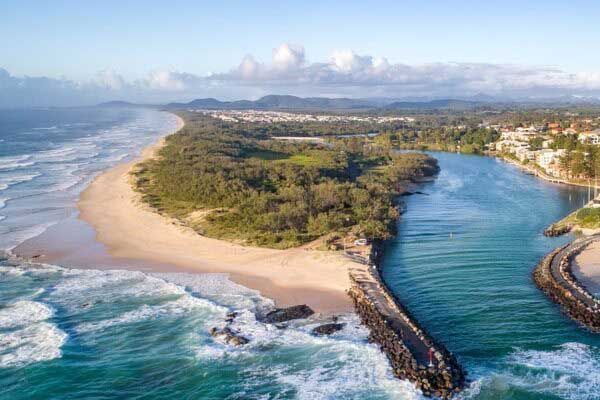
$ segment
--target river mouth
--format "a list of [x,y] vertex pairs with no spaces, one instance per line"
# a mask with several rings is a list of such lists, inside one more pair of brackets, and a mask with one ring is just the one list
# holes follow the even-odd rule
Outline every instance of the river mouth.
[[[420,190],[429,196],[417,195],[406,197],[407,211],[398,223],[398,235],[387,243],[381,264],[383,278],[388,286],[433,337],[445,344],[469,373],[472,384],[466,395],[473,398],[513,398],[526,399],[555,398],[592,399],[600,389],[600,338],[583,330],[571,321],[535,287],[530,272],[546,253],[568,241],[570,237],[546,238],[541,234],[544,227],[579,207],[587,194],[587,189],[550,184],[524,174],[515,167],[493,158],[446,153],[430,153],[439,160],[441,171],[436,181],[423,184]],[[578,365],[586,366],[585,372]]]

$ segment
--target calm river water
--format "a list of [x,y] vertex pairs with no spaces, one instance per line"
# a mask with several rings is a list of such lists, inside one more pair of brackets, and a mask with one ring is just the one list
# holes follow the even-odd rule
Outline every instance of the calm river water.
[[588,333],[569,320],[532,284],[531,271],[542,256],[570,238],[546,238],[541,233],[544,227],[581,205],[588,190],[550,184],[523,173],[513,166],[492,158],[446,153],[431,153],[439,160],[441,171],[437,180],[424,185],[421,190],[429,195],[415,195],[407,198],[408,210],[399,223],[399,235],[388,244],[383,264],[383,275],[386,282],[430,333],[448,346],[466,368],[473,383],[465,397],[479,399],[600,399],[600,336]]

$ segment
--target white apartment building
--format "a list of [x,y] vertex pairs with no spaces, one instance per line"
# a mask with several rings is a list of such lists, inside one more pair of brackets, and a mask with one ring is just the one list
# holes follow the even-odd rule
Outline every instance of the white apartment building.
[[553,150],[549,149],[543,149],[543,150],[536,152],[536,161],[539,166],[548,171],[551,165],[558,165],[560,157],[562,157],[565,153],[564,149]]
[[532,161],[536,161],[536,151],[529,150],[529,148],[527,147],[520,147],[515,150],[515,154],[517,158],[521,161],[527,160]]
[[500,152],[514,152],[517,150],[515,149],[523,148],[527,148],[529,147],[528,143],[514,140],[500,140],[502,141],[495,142],[495,149]]
[[[523,130],[519,131],[508,131],[502,132],[501,137],[504,140],[510,140],[527,141],[531,138],[535,137],[538,133],[537,131],[526,130]],[[525,129],[523,128],[516,128],[519,129]]]
[[589,143],[595,145],[600,145],[600,130],[594,130],[596,131],[582,133],[578,135],[578,140],[583,143]]

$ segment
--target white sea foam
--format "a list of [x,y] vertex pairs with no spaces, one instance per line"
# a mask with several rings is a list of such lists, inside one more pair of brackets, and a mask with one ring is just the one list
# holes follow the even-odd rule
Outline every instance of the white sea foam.
[[10,199],[6,198],[0,198],[0,209],[2,209],[6,207],[6,202]]
[[212,312],[220,312],[221,316],[224,316],[226,309],[217,306],[207,300],[196,298],[186,294],[176,300],[153,306],[144,305],[139,308],[116,317],[98,321],[82,323],[75,329],[80,333],[86,333],[105,329],[111,327],[125,324],[129,324],[145,320],[184,315],[196,310],[204,310],[208,309]]
[[32,161],[28,162],[17,162],[2,164],[0,164],[0,171],[3,170],[12,170],[20,168],[28,167],[32,166],[36,163]]
[[91,270],[69,269],[64,271],[64,279],[55,286],[52,296],[59,300],[62,298],[73,298],[96,296],[137,297],[147,296],[156,297],[161,297],[185,294],[185,290],[177,285],[138,271],[122,270]]
[[262,312],[274,308],[274,304],[272,300],[261,296],[259,292],[235,283],[229,279],[226,274],[200,274],[178,273],[155,273],[154,276],[175,284],[198,296],[210,299],[222,305],[236,309],[246,309],[255,312]]
[[19,330],[9,332],[0,334],[0,367],[17,367],[37,362],[49,360],[61,357],[61,347],[66,342],[67,334],[54,325],[46,322],[40,322]]
[[[246,346],[232,347],[211,339],[202,341],[197,332],[193,333],[194,338],[190,340],[195,355],[199,360],[214,361],[234,358],[241,366],[246,363],[245,358],[254,359],[257,354],[263,354],[267,351],[290,352],[296,355],[284,363],[253,364],[245,371],[249,376],[261,380],[267,376],[284,386],[293,388],[298,399],[359,398],[370,394],[375,391],[386,397],[402,399],[412,399],[421,398],[420,394],[411,383],[399,380],[394,377],[387,361],[377,347],[367,342],[368,332],[360,323],[357,316],[353,314],[341,315],[339,321],[346,324],[343,330],[327,337],[318,337],[311,334],[313,328],[324,322],[323,317],[315,316],[309,319],[290,322],[287,328],[282,330],[271,324],[265,324],[257,321],[253,311],[256,299],[250,300],[246,298],[248,289],[237,292],[230,290],[238,285],[229,286],[223,276],[211,280],[209,275],[201,275],[193,279],[185,274],[160,274],[167,279],[172,279],[185,284],[187,289],[224,301],[235,308],[238,313],[237,317],[228,326],[250,340]],[[225,288],[226,295],[217,295],[221,288]],[[216,289],[210,289],[211,283],[217,283]],[[216,317],[218,323],[225,324]],[[251,290],[250,298],[255,295]]]
[[65,191],[70,189],[83,182],[86,178],[82,176],[76,176],[71,174],[73,173],[69,173],[61,179],[60,182],[49,187],[46,191],[47,192]]
[[[540,393],[557,395],[565,399],[578,400],[596,400],[600,391],[600,355],[597,349],[584,344],[571,342],[561,345],[557,350],[549,351],[538,351],[534,350],[522,351],[516,351],[507,358],[508,364],[519,369],[519,374],[512,373],[508,384],[522,387],[528,390]],[[523,368],[527,369],[524,373]]]
[[53,310],[48,306],[38,302],[27,300],[20,300],[4,308],[0,309],[0,329],[12,328],[26,326],[36,322],[47,320],[53,315]]
[[35,159],[46,161],[48,160],[61,159],[66,156],[74,154],[78,149],[74,147],[61,147],[63,148],[53,149],[41,151],[35,155]]
[[[311,329],[323,321],[308,322],[303,321],[282,331],[270,325],[257,323],[253,326],[244,322],[245,317],[243,313],[233,325],[235,329],[239,328],[243,335],[252,338],[247,349],[258,351],[275,346],[277,352],[292,352],[295,356],[283,363],[263,365],[258,372],[254,364],[247,372],[252,375],[269,375],[282,385],[294,388],[298,399],[361,398],[377,392],[386,397],[402,399],[416,399],[422,397],[410,382],[399,380],[395,378],[385,357],[376,346],[367,342],[368,331],[359,325],[358,317],[351,315],[343,316],[340,322],[346,322],[346,327],[338,334],[328,337],[316,337],[309,333]],[[236,325],[241,318],[241,325]]]
[[0,157],[0,168],[4,167],[3,166],[15,163],[23,162],[29,160],[31,156],[30,154],[26,154],[24,155],[10,156],[6,156]]
[[115,163],[121,161],[130,155],[127,153],[122,153],[124,154],[120,154],[113,157],[107,158],[105,161],[109,163]]
[[8,175],[0,176],[0,191],[6,189],[11,186],[21,183],[27,182],[32,180],[42,175],[41,173],[17,173]]

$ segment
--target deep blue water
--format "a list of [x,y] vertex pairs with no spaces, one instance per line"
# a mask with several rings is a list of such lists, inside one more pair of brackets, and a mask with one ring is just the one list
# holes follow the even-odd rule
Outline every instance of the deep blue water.
[[382,267],[385,281],[433,336],[445,343],[464,365],[473,381],[472,397],[479,399],[600,399],[600,337],[586,332],[570,320],[534,286],[530,273],[543,255],[562,244],[570,238],[547,238],[542,235],[543,228],[581,205],[587,194],[586,189],[548,184],[497,159],[448,153],[432,153],[439,161],[441,173],[435,182],[425,184],[421,190],[429,195],[415,195],[407,198],[408,210],[399,223],[399,235],[387,245]]

